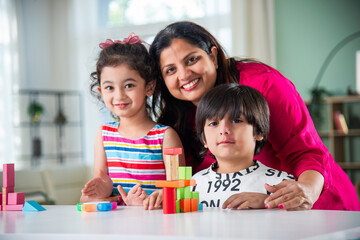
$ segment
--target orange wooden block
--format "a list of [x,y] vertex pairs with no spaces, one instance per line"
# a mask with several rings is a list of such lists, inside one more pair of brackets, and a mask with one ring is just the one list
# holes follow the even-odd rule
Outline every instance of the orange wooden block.
[[191,211],[198,211],[198,199],[194,198],[195,199],[190,199],[191,201]]
[[90,212],[96,211],[97,209],[97,205],[95,204],[88,204],[84,203],[86,204],[81,205],[81,211]]
[[190,200],[192,199],[180,199],[180,210],[183,212],[190,212],[191,210],[191,202]]
[[156,181],[155,184],[156,187],[160,187],[177,188],[184,187],[185,185],[185,181],[183,180],[177,180],[173,181]]
[[196,186],[196,181],[193,179],[188,179],[184,180],[185,182],[185,186]]

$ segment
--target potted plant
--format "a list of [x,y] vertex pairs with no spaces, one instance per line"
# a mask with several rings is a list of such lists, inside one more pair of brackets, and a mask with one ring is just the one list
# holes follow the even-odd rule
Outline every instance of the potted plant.
[[44,111],[44,107],[39,103],[35,101],[33,101],[29,104],[28,109],[28,113],[30,117],[32,122],[34,123],[38,123],[39,122],[42,115]]

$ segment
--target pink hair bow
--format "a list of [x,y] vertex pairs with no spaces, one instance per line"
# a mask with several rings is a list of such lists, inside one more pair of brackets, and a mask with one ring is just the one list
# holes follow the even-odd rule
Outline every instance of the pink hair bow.
[[130,33],[130,35],[122,41],[116,40],[107,39],[104,43],[100,43],[99,46],[102,49],[109,47],[116,43],[123,44],[127,43],[132,44],[141,43],[146,45],[144,46],[149,46],[149,44],[142,40],[141,40],[139,36],[135,35],[135,33]]

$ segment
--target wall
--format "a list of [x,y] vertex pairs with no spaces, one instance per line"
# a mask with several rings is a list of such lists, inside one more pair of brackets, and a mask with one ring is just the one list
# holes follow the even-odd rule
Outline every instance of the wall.
[[[274,0],[275,6],[276,45],[277,67],[280,71],[294,83],[303,98],[309,98],[309,92],[313,85],[314,81],[323,62],[333,47],[347,36],[357,31],[360,31],[360,1],[354,0]],[[360,50],[360,38],[357,38],[340,50],[328,67],[323,76],[320,86],[324,87],[338,95],[345,94],[348,86],[355,91],[355,54],[356,50]]]

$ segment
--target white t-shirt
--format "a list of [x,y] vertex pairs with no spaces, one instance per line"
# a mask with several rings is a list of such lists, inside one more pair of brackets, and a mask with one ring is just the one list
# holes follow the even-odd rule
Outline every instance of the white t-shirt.
[[248,168],[237,172],[221,174],[222,173],[217,173],[212,169],[214,165],[195,174],[192,178],[196,180],[196,185],[192,190],[199,192],[200,200],[204,207],[222,207],[223,203],[232,195],[243,192],[253,192],[269,194],[266,190],[264,185],[266,183],[270,185],[275,185],[284,180],[295,180],[294,176],[288,173],[270,168],[258,161],[254,160],[254,164]]

